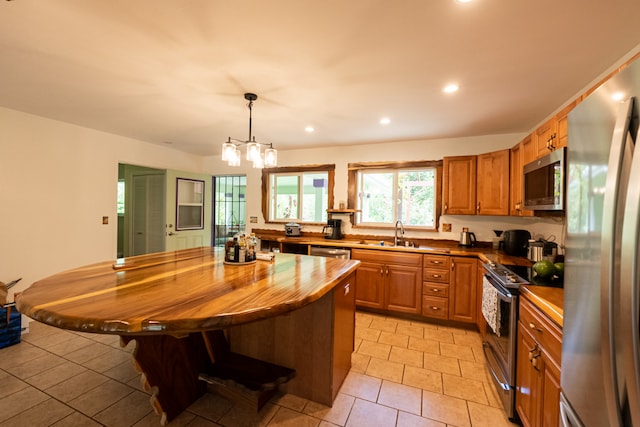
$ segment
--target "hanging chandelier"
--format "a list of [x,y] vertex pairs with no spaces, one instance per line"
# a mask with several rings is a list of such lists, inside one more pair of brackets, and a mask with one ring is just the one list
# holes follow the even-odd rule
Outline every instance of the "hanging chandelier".
[[[249,115],[249,137],[246,141],[229,138],[227,142],[223,143],[222,150],[222,160],[227,162],[231,166],[239,166],[242,155],[239,146],[246,145],[246,159],[252,162],[254,168],[273,167],[277,166],[277,150],[273,148],[272,144],[261,143],[256,141],[254,136],[252,136],[252,112],[253,102],[257,99],[257,95],[253,93],[245,93],[244,98],[248,101]],[[268,147],[263,150],[262,149],[263,146]]]

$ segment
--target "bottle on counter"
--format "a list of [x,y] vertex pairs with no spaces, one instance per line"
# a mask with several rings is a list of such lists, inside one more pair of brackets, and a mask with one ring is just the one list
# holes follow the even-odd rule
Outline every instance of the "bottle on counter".
[[239,252],[240,248],[239,244],[238,237],[234,237],[233,255],[233,259],[230,260],[233,262],[239,262]]
[[234,243],[233,238],[230,237],[225,244],[225,261],[232,261],[233,255],[233,251]]

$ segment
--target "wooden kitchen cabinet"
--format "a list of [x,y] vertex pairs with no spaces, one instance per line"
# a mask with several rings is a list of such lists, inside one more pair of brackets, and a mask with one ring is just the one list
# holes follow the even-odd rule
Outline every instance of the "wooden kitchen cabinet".
[[535,160],[536,152],[533,148],[532,138],[530,134],[522,141],[510,150],[510,192],[509,215],[514,216],[533,216],[533,211],[524,209],[523,188],[523,169],[525,164]]
[[451,272],[450,283],[449,306],[449,319],[462,322],[472,323],[476,323],[477,305],[477,259],[473,258],[457,257],[451,257]]
[[443,161],[443,214],[460,215],[509,215],[509,165],[510,159],[509,150],[506,149],[476,156],[467,156],[445,157]]
[[516,385],[516,409],[524,427],[530,427],[544,426],[545,427],[558,426],[559,415],[562,333],[560,328],[529,301],[526,297],[521,297],[520,302],[520,316],[518,324],[518,339]]
[[360,306],[412,314],[420,314],[422,303],[422,255],[415,253],[401,253],[390,251],[359,249],[352,249],[352,259],[360,260],[361,264],[356,273],[356,304]]
[[476,198],[477,204],[476,209],[476,213],[480,215],[509,215],[509,177],[510,150],[506,149],[489,153],[485,153],[477,156],[477,179],[476,185],[477,193]]
[[423,262],[422,316],[445,320],[451,320],[468,323],[475,323],[477,318],[477,259],[444,255],[430,255],[424,255]]
[[471,215],[476,213],[476,174],[477,156],[458,156],[454,157],[444,157],[443,162],[443,214],[460,215],[466,214]]
[[559,148],[568,146],[568,114],[575,106],[578,102],[574,101],[559,112],[553,117],[536,129],[533,135],[536,142],[537,152],[537,158],[541,157]]

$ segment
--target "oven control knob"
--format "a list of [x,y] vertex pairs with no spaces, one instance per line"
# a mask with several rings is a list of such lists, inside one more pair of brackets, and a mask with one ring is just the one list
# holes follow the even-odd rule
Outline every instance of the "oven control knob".
[[507,277],[508,280],[513,283],[516,283],[518,280],[517,276],[513,274],[508,274]]

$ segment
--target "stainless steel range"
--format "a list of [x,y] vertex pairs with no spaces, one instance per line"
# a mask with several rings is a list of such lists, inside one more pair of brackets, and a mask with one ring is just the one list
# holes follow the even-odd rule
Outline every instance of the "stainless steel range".
[[483,307],[482,312],[485,319],[486,327],[485,341],[483,347],[489,370],[492,375],[495,385],[509,419],[513,421],[517,421],[517,414],[515,410],[516,345],[517,339],[518,306],[519,290],[520,285],[530,283],[521,276],[529,277],[528,267],[516,266],[507,266],[492,262],[482,264],[485,272],[483,279]]

